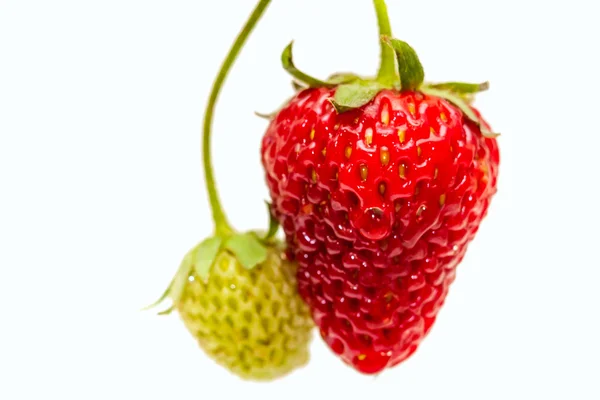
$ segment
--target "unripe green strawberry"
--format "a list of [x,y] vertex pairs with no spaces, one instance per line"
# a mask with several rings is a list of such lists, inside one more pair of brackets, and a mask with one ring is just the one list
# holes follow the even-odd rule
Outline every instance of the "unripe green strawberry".
[[187,328],[197,340],[201,348],[212,358],[239,376],[248,379],[268,380],[276,378],[306,364],[309,359],[308,345],[311,337],[312,323],[308,308],[296,293],[296,265],[282,258],[280,249],[273,247],[268,249],[267,259],[252,269],[246,269],[229,251],[222,251],[217,255],[209,279],[205,282],[192,272],[176,306]]
[[[169,297],[173,305],[161,315],[177,310],[185,325],[207,355],[239,377],[250,380],[272,380],[283,376],[295,369],[303,366],[309,361],[309,346],[312,336],[313,323],[307,306],[297,292],[296,264],[287,260],[282,244],[270,239],[261,238],[253,232],[239,234],[235,232],[222,236],[215,236],[205,240],[187,253],[170,285],[156,305]],[[272,236],[274,229],[267,236]]]

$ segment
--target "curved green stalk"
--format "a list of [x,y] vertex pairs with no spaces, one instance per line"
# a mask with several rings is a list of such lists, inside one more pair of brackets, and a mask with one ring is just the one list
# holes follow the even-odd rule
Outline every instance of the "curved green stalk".
[[203,163],[205,174],[206,186],[210,202],[215,227],[216,235],[225,236],[229,234],[233,231],[220,202],[217,190],[212,167],[212,160],[210,148],[211,142],[211,133],[214,110],[220,91],[227,76],[232,66],[250,34],[265,11],[271,0],[260,0],[242,30],[238,35],[223,64],[214,82],[206,110],[204,119],[203,132]]
[[[396,66],[396,56],[394,50],[384,42],[380,40],[381,52],[381,62],[378,74],[378,81],[386,85],[396,86],[399,81],[398,72]],[[392,37],[392,31],[385,0],[374,0],[375,9],[376,11],[379,29],[379,33],[381,37]]]

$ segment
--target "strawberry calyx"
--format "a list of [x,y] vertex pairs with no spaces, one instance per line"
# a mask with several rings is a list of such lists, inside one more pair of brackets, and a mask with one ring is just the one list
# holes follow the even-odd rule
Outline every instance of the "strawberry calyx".
[[263,235],[259,232],[252,231],[231,234],[226,237],[214,236],[205,239],[186,253],[177,271],[166,289],[158,300],[142,310],[147,310],[157,307],[167,299],[171,299],[171,306],[157,314],[162,315],[168,315],[175,309],[175,305],[179,302],[185,286],[191,275],[193,274],[206,283],[210,276],[210,272],[214,265],[216,258],[221,252],[226,251],[233,255],[244,268],[250,270],[262,263],[267,259],[269,247],[275,246],[277,242],[273,239],[278,227],[276,223],[271,222],[269,231]]
[[[364,77],[351,73],[338,73],[331,75],[326,81],[316,78],[299,70],[294,64],[292,55],[293,41],[284,50],[281,57],[283,68],[294,78],[293,85],[296,92],[309,88],[316,88],[320,87],[335,88],[334,96],[330,100],[337,113],[343,113],[366,105],[380,92],[385,89],[399,91],[420,91],[426,94],[439,97],[453,104],[462,111],[464,116],[478,125],[484,137],[494,138],[499,135],[488,130],[470,106],[476,94],[489,89],[489,82],[477,83],[453,82],[431,83],[425,82],[425,72],[416,52],[408,43],[392,37],[391,29],[385,0],[373,0],[376,12],[379,27],[381,51],[381,64],[376,77]],[[257,114],[267,119],[272,119],[278,112],[270,114]]]

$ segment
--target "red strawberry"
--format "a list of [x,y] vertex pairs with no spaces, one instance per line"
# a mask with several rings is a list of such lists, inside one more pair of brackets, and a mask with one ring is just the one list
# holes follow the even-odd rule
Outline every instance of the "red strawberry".
[[[382,67],[377,79],[365,79],[350,75],[338,75],[324,82],[301,73],[293,65],[290,45],[283,54],[284,67],[299,80],[312,87],[301,90],[274,117],[262,141],[262,160],[272,201],[272,211],[284,228],[291,255],[299,263],[298,278],[300,294],[310,306],[313,318],[328,346],[347,363],[363,373],[375,373],[408,359],[431,328],[455,277],[455,272],[488,209],[490,201],[496,191],[499,157],[497,142],[478,112],[469,105],[470,96],[488,86],[458,83],[424,84],[422,67],[414,51],[404,42],[385,38],[382,48]],[[382,0],[375,0],[382,33],[389,35],[385,5]]]

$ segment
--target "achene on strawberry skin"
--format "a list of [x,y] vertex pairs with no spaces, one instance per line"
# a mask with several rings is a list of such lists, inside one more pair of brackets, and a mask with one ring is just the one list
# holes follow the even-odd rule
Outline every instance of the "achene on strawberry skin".
[[[306,302],[325,342],[342,360],[362,373],[376,373],[402,362],[412,355],[430,330],[455,278],[455,272],[487,211],[497,185],[499,154],[497,142],[489,126],[469,103],[472,93],[486,89],[487,85],[453,83],[432,85],[423,83],[423,73],[416,54],[406,43],[385,38],[382,64],[391,62],[385,47],[395,50],[395,64],[400,76],[398,80],[369,80],[351,76],[342,81],[320,81],[297,71],[291,62],[291,46],[284,53],[284,66],[306,85],[274,116],[262,141],[262,161],[272,202],[272,212],[283,227],[287,239],[289,256],[298,262],[298,281],[300,294]],[[375,0],[379,18],[386,18],[385,4]]]

